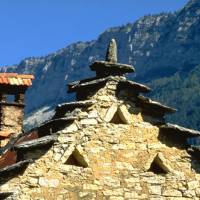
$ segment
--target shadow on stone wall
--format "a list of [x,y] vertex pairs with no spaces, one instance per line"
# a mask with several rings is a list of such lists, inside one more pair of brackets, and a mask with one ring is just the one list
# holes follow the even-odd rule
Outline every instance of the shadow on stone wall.
[[186,150],[188,154],[187,159],[189,159],[191,163],[191,167],[196,173],[200,173],[200,151],[197,149],[192,149],[187,143],[187,141],[188,135],[184,134],[179,134],[175,131],[164,130],[160,129],[159,131],[158,140],[162,143],[171,148],[175,147],[181,150]]

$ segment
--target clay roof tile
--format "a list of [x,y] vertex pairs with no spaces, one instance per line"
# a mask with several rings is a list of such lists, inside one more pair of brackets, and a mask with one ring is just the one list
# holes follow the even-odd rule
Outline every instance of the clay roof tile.
[[23,81],[24,85],[29,86],[29,84],[28,79],[23,79]]
[[2,77],[2,84],[8,84],[9,82],[7,78],[6,77]]
[[32,85],[32,81],[34,78],[34,76],[33,75],[25,74],[9,73],[0,73],[0,84],[12,85],[25,86],[30,86]]

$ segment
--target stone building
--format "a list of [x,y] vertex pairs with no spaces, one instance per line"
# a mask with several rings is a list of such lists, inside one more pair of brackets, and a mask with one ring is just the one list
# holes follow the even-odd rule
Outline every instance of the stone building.
[[12,135],[16,135],[22,132],[24,113],[24,96],[26,91],[28,87],[32,85],[33,75],[29,75],[12,73],[0,73],[0,147],[1,147],[5,146],[8,141],[8,138]]
[[0,162],[0,198],[11,200],[51,200],[76,200],[80,199],[85,200],[126,200],[139,199],[162,200],[175,200],[200,199],[200,173],[199,149],[195,144],[198,140],[200,132],[175,125],[165,123],[164,114],[173,113],[175,109],[167,107],[140,94],[150,92],[150,88],[141,84],[127,80],[124,75],[134,71],[133,66],[117,63],[117,50],[115,40],[112,40],[109,45],[105,61],[94,62],[90,67],[97,75],[93,78],[74,82],[69,85],[69,92],[76,92],[77,102],[65,103],[57,106],[54,117],[40,126],[26,133],[20,134],[13,138],[11,137],[8,145],[0,150],[1,157]]

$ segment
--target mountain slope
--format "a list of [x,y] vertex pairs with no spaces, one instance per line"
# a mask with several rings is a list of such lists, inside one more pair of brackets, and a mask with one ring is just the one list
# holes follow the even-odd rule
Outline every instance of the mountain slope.
[[[200,41],[200,0],[191,0],[184,8],[174,13],[163,13],[159,15],[152,15],[146,16],[131,24],[106,30],[97,40],[89,42],[79,42],[71,45],[53,54],[39,58],[29,58],[22,61],[19,65],[2,69],[2,71],[15,71],[21,73],[34,73],[36,78],[33,83],[33,87],[27,92],[27,108],[26,112],[28,116],[31,116],[36,110],[40,109],[35,116],[28,118],[27,122],[34,124],[35,117],[39,121],[46,119],[50,114],[51,109],[57,104],[73,98],[74,97],[66,94],[66,83],[71,81],[85,78],[92,75],[88,67],[91,62],[95,60],[103,59],[106,46],[108,42],[111,38],[116,38],[118,45],[119,57],[119,61],[125,63],[133,64],[137,72],[129,77],[133,79],[151,85],[155,90],[152,94],[151,98],[156,98],[162,102],[179,108],[179,112],[168,119],[193,128],[200,128],[199,119],[199,104],[200,83],[195,74],[199,73]],[[192,80],[196,77],[196,81]]]
[[157,79],[153,81],[149,84],[154,90],[155,87],[155,89],[151,95],[156,99],[159,99],[167,104],[171,104],[172,105],[178,109],[177,113],[173,115],[168,117],[169,120],[177,122],[182,125],[193,128],[200,129],[200,119],[199,121],[200,113],[200,65],[194,67],[191,71],[186,74],[179,72],[175,73],[173,76]]

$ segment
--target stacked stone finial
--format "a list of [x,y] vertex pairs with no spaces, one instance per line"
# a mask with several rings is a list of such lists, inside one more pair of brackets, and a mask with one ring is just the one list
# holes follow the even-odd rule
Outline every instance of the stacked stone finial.
[[107,47],[106,61],[108,62],[117,63],[117,45],[115,39],[112,39],[109,44],[108,49]]
[[109,44],[107,50],[106,57],[106,61],[96,61],[90,66],[91,70],[96,71],[96,76],[92,78],[87,79],[73,82],[68,84],[69,88],[68,93],[76,92],[76,96],[79,103],[73,103],[63,105],[56,110],[60,113],[60,110],[67,109],[77,107],[85,107],[92,102],[88,102],[97,91],[105,86],[109,82],[115,82],[116,86],[116,91],[117,93],[122,90],[129,90],[128,94],[129,93],[133,93],[136,97],[137,101],[137,106],[142,107],[145,111],[157,113],[156,115],[163,115],[166,113],[172,113],[176,111],[176,110],[167,106],[163,105],[158,102],[153,101],[148,98],[138,94],[142,93],[146,93],[152,90],[149,87],[132,81],[126,80],[125,74],[128,73],[134,72],[134,67],[130,65],[119,63],[117,61],[117,45],[115,39],[112,39]]
[[90,67],[92,71],[96,71],[96,76],[99,77],[118,76],[123,76],[127,73],[135,72],[134,71],[134,67],[130,65],[119,63],[118,64],[117,53],[117,45],[115,39],[112,39],[109,44],[107,50],[106,57],[106,61],[97,61],[93,63]]

